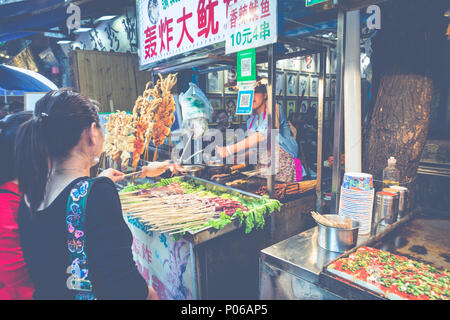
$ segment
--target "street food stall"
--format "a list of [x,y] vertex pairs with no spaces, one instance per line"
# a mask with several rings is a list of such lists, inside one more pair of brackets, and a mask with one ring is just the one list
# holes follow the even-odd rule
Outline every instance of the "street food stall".
[[[367,184],[365,179],[372,179],[371,174],[349,173],[343,174],[339,161],[334,161],[332,171],[332,191],[330,215],[311,212],[317,226],[261,250],[260,263],[260,299],[337,300],[345,299],[366,300],[450,300],[449,286],[450,282],[449,268],[450,264],[448,252],[449,242],[448,234],[450,225],[448,215],[429,212],[419,207],[411,207],[407,197],[408,189],[397,182],[388,184],[383,175],[383,181],[373,181]],[[377,1],[339,1],[337,32],[338,36],[337,50],[338,54],[337,74],[338,82],[334,120],[335,126],[334,131],[333,154],[335,159],[341,159],[343,139],[342,130],[344,94],[343,77],[346,11],[359,9],[364,5],[373,4]],[[348,175],[354,175],[355,180],[349,179]],[[375,192],[374,182],[379,186]],[[422,166],[418,173],[425,172]]]
[[[187,33],[197,29],[197,19],[187,19],[196,12],[187,12],[189,0],[164,6],[147,1],[138,1],[137,10],[139,15],[140,61],[141,69],[151,69],[154,81],[148,84],[143,93],[137,100],[132,114],[117,112],[110,115],[105,125],[105,157],[101,162],[104,167],[115,167],[130,175],[125,182],[118,184],[125,219],[134,237],[133,253],[140,272],[150,285],[154,287],[161,299],[255,299],[258,294],[258,259],[260,250],[314,226],[309,212],[315,209],[317,195],[321,200],[322,128],[324,103],[327,48],[318,39],[304,41],[282,34],[296,26],[292,19],[282,20],[280,16],[292,16],[294,1],[263,1],[259,9],[272,16],[272,42],[256,49],[256,63],[268,63],[268,118],[272,128],[275,120],[272,112],[275,106],[276,86],[275,79],[278,60],[319,54],[317,80],[318,152],[316,180],[280,184],[273,176],[259,177],[246,166],[220,166],[200,163],[184,166],[189,169],[188,175],[180,180],[176,177],[155,181],[138,177],[142,166],[152,160],[163,160],[158,150],[164,146],[174,150],[171,127],[179,113],[180,96],[175,90],[186,85],[186,70],[194,71],[195,80],[198,69],[208,70],[211,66],[227,68],[236,64],[235,57],[225,54],[224,37],[220,32],[221,24],[227,21],[225,3],[217,2],[214,16],[220,33],[201,34],[203,29],[191,34],[195,38],[190,40]],[[159,37],[156,31],[158,18],[166,25],[167,37]],[[291,28],[279,28],[284,23]],[[193,23],[193,28],[187,27],[186,23]],[[174,34],[169,33],[171,22]],[[202,42],[202,35],[209,40]],[[206,44],[209,53],[204,53]]]

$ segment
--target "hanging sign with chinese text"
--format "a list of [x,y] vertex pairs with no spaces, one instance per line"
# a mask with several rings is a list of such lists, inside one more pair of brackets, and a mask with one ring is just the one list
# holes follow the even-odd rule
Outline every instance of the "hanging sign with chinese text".
[[277,42],[277,33],[278,29],[277,22],[277,0],[239,0],[229,5],[228,11],[228,26],[227,31],[225,52],[228,54],[252,48],[255,48]]
[[137,0],[137,8],[139,23],[139,55],[141,69],[155,63],[155,62],[223,41],[225,40],[226,18],[228,6],[235,0]]

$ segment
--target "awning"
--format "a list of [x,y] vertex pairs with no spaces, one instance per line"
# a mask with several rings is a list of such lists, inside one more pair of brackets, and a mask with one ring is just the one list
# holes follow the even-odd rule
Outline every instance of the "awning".
[[0,67],[0,88],[7,90],[12,90],[30,92],[44,92],[52,90],[57,90],[58,88],[54,83],[45,77],[38,73],[24,69],[6,65],[2,64]]

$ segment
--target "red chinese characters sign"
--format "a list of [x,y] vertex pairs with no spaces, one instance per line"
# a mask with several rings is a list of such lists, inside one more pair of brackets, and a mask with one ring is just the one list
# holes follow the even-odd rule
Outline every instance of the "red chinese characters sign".
[[220,42],[225,41],[225,37],[227,25],[227,11],[229,6],[238,1],[236,0],[137,0],[137,7],[139,22],[139,55],[141,68],[151,65],[158,61],[200,48]]

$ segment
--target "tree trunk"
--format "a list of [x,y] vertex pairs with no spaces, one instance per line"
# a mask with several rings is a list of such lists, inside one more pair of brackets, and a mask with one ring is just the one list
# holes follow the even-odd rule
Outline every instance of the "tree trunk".
[[426,141],[429,126],[431,101],[433,89],[433,62],[439,48],[439,42],[443,40],[445,25],[444,13],[445,1],[437,0],[432,1],[424,0],[394,0],[383,5],[381,9],[381,29],[374,38],[373,45],[373,87],[376,97],[368,132],[365,142],[363,160],[364,171],[373,174],[375,180],[382,180],[382,171],[387,165],[387,159],[393,155],[397,160],[397,166],[400,171],[400,184],[405,185],[413,192],[421,154]]

